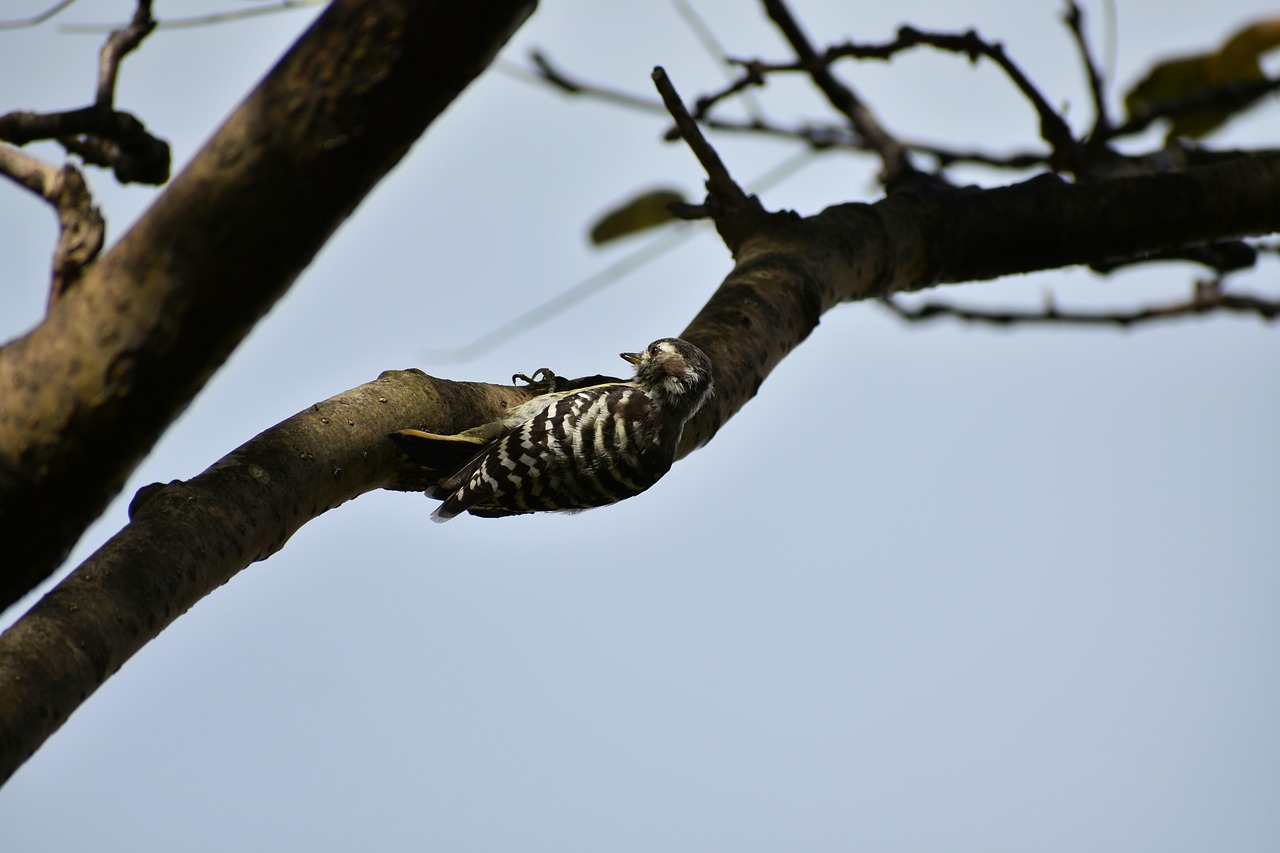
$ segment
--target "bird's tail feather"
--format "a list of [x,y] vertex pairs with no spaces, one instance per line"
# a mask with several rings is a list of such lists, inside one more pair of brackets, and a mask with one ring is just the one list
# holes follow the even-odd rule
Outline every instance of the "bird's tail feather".
[[479,438],[461,435],[440,435],[412,429],[407,429],[391,433],[390,437],[410,460],[433,472],[438,472],[444,477],[457,472],[483,448],[486,442]]

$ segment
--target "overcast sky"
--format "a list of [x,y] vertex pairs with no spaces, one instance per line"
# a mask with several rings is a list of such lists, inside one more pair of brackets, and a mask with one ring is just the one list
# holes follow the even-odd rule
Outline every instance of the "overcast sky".
[[[248,569],[179,619],[91,697],[0,792],[2,851],[448,850],[647,851],[1272,851],[1280,849],[1280,388],[1277,329],[1253,318],[1215,317],[1129,330],[905,325],[870,303],[836,308],[713,440],[638,499],[580,515],[429,523],[432,502],[419,495],[371,493],[308,524],[281,553]],[[592,250],[583,237],[593,217],[641,188],[670,184],[696,197],[703,177],[686,148],[661,142],[662,117],[565,97],[491,69],[434,125],[175,424],[71,558],[72,567],[122,526],[129,497],[143,484],[193,476],[271,424],[392,368],[418,367],[454,379],[497,381],[544,366],[566,376],[626,371],[617,355],[681,330],[731,267],[728,254],[707,226],[597,294],[463,364],[440,358],[663,236]],[[124,64],[117,99],[187,159],[315,15],[308,10],[201,28],[157,32]],[[647,95],[652,65],[664,64],[687,99],[723,84],[723,74],[669,3],[548,2],[516,36],[503,61],[522,66],[535,46],[581,77]],[[1090,103],[1057,2],[901,0],[892,4],[794,0],[795,11],[816,40],[888,40],[901,22],[944,31],[975,27],[1005,47],[1079,129]],[[1001,152],[1036,147],[1035,115],[992,67],[920,52],[886,63],[840,70],[902,136]],[[1258,0],[1120,2],[1110,39],[1102,3],[1084,4],[1100,55],[1114,63],[1114,99],[1158,55],[1206,49],[1275,6]],[[54,24],[0,35],[0,110],[72,108],[89,101],[100,37],[60,33]],[[1130,306],[1185,297],[1200,270],[1167,264],[1098,281],[1074,269],[943,290],[927,296],[985,305]],[[43,204],[8,184],[0,187],[0,338],[23,334],[42,314],[55,226]],[[810,213],[841,201],[877,199],[876,163],[864,156],[828,153],[762,193],[766,206]],[[691,0],[731,55],[783,58],[786,50],[754,2]],[[797,153],[785,142],[713,136],[733,174],[748,185]],[[156,196],[89,172],[114,240]],[[799,80],[771,83],[760,102],[778,122],[829,116]],[[1275,146],[1275,99],[1216,139],[1222,145]],[[122,21],[131,3],[81,0],[59,22]],[[1274,260],[1237,286],[1280,295]],[[161,17],[230,5],[157,3]],[[993,186],[1016,178],[971,170],[962,179]],[[44,4],[6,3],[6,16]]]

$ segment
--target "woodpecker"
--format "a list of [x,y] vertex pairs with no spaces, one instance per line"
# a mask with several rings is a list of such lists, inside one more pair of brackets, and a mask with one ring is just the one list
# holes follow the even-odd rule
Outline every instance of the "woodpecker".
[[463,512],[490,518],[544,511],[576,511],[617,502],[647,490],[670,469],[685,425],[713,393],[712,363],[698,347],[675,337],[652,342],[643,352],[619,354],[636,368],[633,380],[608,383],[541,395],[511,410],[503,418],[455,435],[438,435],[408,428],[390,435],[409,459],[440,478],[426,494],[443,502],[432,514],[433,521],[444,522]]

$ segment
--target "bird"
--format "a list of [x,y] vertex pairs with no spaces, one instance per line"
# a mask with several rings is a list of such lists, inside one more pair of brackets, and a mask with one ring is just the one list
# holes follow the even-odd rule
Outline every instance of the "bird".
[[647,490],[671,468],[685,426],[715,392],[711,361],[701,349],[679,338],[661,338],[638,353],[620,353],[621,357],[635,367],[635,378],[539,395],[510,410],[502,418],[451,436],[410,429],[400,430],[389,435],[410,462],[439,477],[425,493],[443,502],[432,513],[432,520],[443,523],[464,512],[478,517],[493,518],[547,511],[573,512],[617,502]]

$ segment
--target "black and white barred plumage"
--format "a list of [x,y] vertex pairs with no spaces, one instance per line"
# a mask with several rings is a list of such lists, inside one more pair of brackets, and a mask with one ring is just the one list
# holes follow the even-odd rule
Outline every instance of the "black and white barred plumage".
[[542,511],[574,511],[613,503],[646,491],[670,469],[686,422],[698,411],[713,392],[712,364],[702,350],[680,339],[668,338],[653,342],[642,353],[624,353],[620,356],[637,367],[635,379],[538,396],[515,408],[502,419],[450,437],[406,429],[391,436],[411,460],[443,476],[426,494],[443,501],[431,518],[443,522],[465,511],[480,517],[498,517]]

